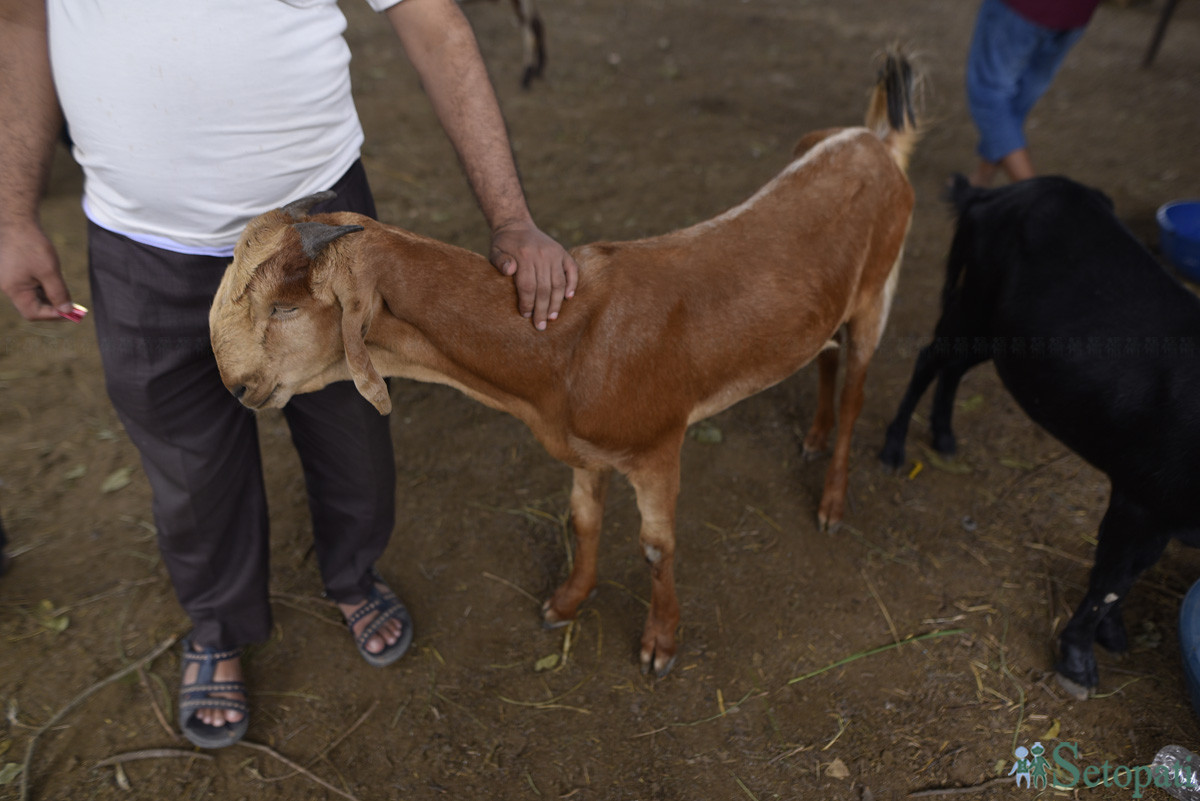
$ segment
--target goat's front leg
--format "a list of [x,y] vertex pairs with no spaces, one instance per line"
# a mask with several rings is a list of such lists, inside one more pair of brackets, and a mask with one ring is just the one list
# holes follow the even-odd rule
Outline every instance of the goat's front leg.
[[675,545],[674,523],[679,484],[679,445],[672,452],[663,454],[629,473],[629,479],[635,490],[641,519],[639,542],[651,572],[651,595],[650,606],[641,641],[640,660],[644,674],[652,668],[657,676],[663,677],[674,664],[677,646],[675,636],[680,618],[680,610],[675,587],[673,572]]
[[610,469],[592,470],[575,468],[570,504],[572,522],[575,532],[576,545],[571,575],[542,606],[543,620],[546,627],[557,627],[574,618],[579,605],[592,591],[596,585],[598,544],[606,494],[611,474]]
[[1060,685],[1078,700],[1085,699],[1098,684],[1098,669],[1092,643],[1100,640],[1102,645],[1119,649],[1128,642],[1120,614],[1120,606],[1138,575],[1158,561],[1170,538],[1168,531],[1149,509],[1129,499],[1119,487],[1114,486],[1108,509],[1100,525],[1094,565],[1090,575],[1087,593],[1060,635],[1060,657],[1055,667]]

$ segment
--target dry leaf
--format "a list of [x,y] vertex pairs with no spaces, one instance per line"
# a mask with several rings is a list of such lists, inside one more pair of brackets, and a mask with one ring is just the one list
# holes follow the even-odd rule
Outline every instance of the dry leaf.
[[697,424],[690,429],[689,434],[692,438],[704,444],[717,444],[721,443],[723,439],[723,435],[720,429],[712,423],[705,421]]
[[972,473],[973,469],[967,464],[946,459],[926,447],[925,451],[929,464],[936,469],[950,473],[963,475]]
[[1002,466],[1023,471],[1028,471],[1037,467],[1037,465],[1022,459],[1014,457],[1000,457],[999,462]]
[[56,633],[60,633],[66,630],[69,624],[69,618],[65,615],[54,615],[55,606],[49,599],[43,599],[38,605],[35,611],[35,618],[39,625]]
[[102,493],[110,493],[121,489],[128,485],[131,481],[133,467],[123,467],[114,471],[105,479],[100,488]]
[[826,771],[826,775],[832,778],[843,779],[850,777],[850,773],[843,761],[839,758],[835,758],[833,762],[829,766]]
[[957,406],[959,410],[966,412],[972,411],[982,406],[985,402],[984,395],[977,394],[963,400],[957,402]]
[[0,787],[9,784],[21,773],[21,766],[16,763],[5,763],[0,769]]

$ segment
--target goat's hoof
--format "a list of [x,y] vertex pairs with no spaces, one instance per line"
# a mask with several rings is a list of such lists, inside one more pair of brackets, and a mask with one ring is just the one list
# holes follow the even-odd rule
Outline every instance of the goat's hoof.
[[1098,684],[1098,667],[1091,646],[1083,648],[1064,643],[1061,647],[1061,657],[1055,667],[1058,682],[1067,693],[1077,700],[1086,700]]
[[818,512],[817,522],[819,531],[825,533],[834,534],[839,530],[842,524],[842,513],[827,512],[823,509]]
[[664,655],[659,655],[656,657],[653,653],[649,654],[643,653],[641,657],[641,671],[643,675],[649,674],[652,665],[656,678],[664,678],[672,669],[677,659],[677,655],[673,654],[668,657]]
[[939,454],[943,456],[952,456],[956,454],[957,450],[956,436],[951,432],[941,432],[933,434],[932,441],[934,450]]
[[569,624],[573,617],[561,615],[553,608],[553,599],[549,599],[542,604],[542,625],[543,629],[550,630],[561,628]]
[[801,451],[801,457],[803,462],[811,462],[816,461],[822,458],[827,449],[819,446],[810,446],[807,442],[803,444]]
[[1056,675],[1056,679],[1061,688],[1070,696],[1077,701],[1084,701],[1089,699],[1095,687],[1088,687],[1075,681],[1059,672]]
[[885,467],[894,472],[900,470],[905,463],[906,455],[906,450],[903,444],[897,446],[889,442],[884,445],[879,454],[879,460]]

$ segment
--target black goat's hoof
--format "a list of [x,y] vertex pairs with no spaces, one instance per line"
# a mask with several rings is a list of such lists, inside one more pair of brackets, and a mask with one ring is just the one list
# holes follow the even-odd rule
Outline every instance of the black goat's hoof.
[[1061,645],[1062,656],[1055,667],[1059,683],[1074,699],[1085,700],[1098,684],[1098,668],[1091,647],[1081,648],[1068,645]]
[[1057,682],[1064,691],[1075,700],[1084,701],[1089,699],[1094,688],[1085,686],[1065,676],[1061,672],[1056,674]]
[[905,449],[903,443],[896,444],[889,440],[884,445],[879,454],[879,459],[884,466],[894,471],[898,470],[904,465],[906,456]]
[[945,456],[952,456],[956,454],[957,450],[957,444],[955,435],[951,432],[942,432],[938,433],[934,433],[932,439],[933,448],[939,454]]

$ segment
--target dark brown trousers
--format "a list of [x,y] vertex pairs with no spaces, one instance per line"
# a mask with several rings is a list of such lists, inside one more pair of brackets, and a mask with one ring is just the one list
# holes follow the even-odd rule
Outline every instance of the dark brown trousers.
[[[268,595],[268,518],[255,414],[239,404],[221,383],[209,340],[208,310],[230,258],[187,255],[145,246],[89,223],[89,264],[93,311],[108,393],[130,438],[137,447],[153,492],[153,511],[160,549],[181,605],[193,622],[196,643],[223,650],[267,638],[272,625]],[[395,470],[388,420],[361,397],[351,382],[339,382],[317,392],[294,397],[283,410],[304,470],[317,557],[326,593],[338,602],[359,602],[370,587],[369,570],[387,545],[394,523]],[[312,211],[350,210],[375,216],[374,203],[360,162],[333,187],[339,196]]]

